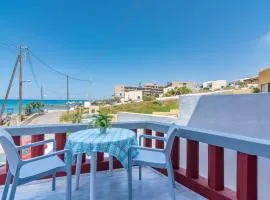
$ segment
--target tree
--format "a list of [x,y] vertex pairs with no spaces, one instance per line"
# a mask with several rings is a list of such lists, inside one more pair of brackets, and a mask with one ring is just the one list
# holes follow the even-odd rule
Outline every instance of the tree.
[[31,104],[27,104],[24,109],[25,113],[25,115],[30,115],[32,112],[32,105]]
[[186,87],[181,87],[173,89],[172,89],[168,91],[165,95],[167,97],[179,95],[188,94],[192,93],[192,90]]
[[243,81],[238,81],[237,84],[238,85],[242,88],[246,85],[245,84]]
[[192,93],[192,90],[186,87],[181,87],[176,89],[176,94],[179,95],[188,94]]
[[37,102],[33,102],[31,103],[32,109],[33,111],[31,112],[42,112],[44,107],[44,104],[40,102],[36,101]]
[[39,113],[43,111],[44,105],[43,103],[37,101],[35,102],[31,102],[31,103],[26,105],[24,109],[25,113],[25,115],[30,115],[30,114],[38,112]]
[[260,93],[260,89],[258,88],[253,88],[253,93]]

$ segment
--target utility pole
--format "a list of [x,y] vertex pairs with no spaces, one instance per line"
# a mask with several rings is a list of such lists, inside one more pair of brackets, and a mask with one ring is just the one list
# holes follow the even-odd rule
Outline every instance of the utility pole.
[[19,58],[19,100],[18,104],[19,110],[18,109],[19,113],[18,113],[19,115],[19,123],[22,119],[22,83],[23,85],[22,76],[22,48],[20,45]]
[[67,88],[66,87],[67,91],[67,110],[69,113],[69,77],[67,74],[66,79],[67,77],[66,82],[67,80],[66,84]]
[[5,110],[6,105],[7,101],[10,91],[14,78],[17,68],[19,60],[19,55],[18,55],[14,66],[13,69],[11,77],[9,81],[8,89],[7,89],[3,103],[1,108],[0,115],[0,124],[2,124],[2,117]]
[[40,92],[41,96],[41,100],[43,100],[44,99],[43,94],[43,87],[41,85],[41,92],[40,90],[41,94]]

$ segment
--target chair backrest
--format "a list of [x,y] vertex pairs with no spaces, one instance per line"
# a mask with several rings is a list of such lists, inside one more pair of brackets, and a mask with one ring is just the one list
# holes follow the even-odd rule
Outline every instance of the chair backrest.
[[172,123],[169,128],[166,135],[165,136],[165,137],[167,141],[166,145],[164,150],[167,156],[170,156],[173,144],[176,134],[176,133],[178,130],[178,129],[175,123]]
[[6,155],[9,166],[10,172],[14,175],[19,164],[21,160],[17,150],[14,142],[11,136],[8,132],[3,129],[0,129],[0,144],[1,144]]

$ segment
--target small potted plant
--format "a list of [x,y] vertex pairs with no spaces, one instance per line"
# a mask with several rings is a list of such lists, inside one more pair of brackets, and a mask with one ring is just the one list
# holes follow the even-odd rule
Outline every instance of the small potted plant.
[[106,129],[110,127],[111,127],[112,117],[113,116],[111,116],[107,113],[103,112],[99,112],[99,114],[94,116],[95,120],[95,127],[101,128],[100,129],[100,133],[106,133]]

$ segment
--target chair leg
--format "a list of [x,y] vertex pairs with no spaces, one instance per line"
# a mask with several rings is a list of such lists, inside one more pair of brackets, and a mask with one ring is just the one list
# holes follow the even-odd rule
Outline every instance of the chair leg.
[[56,187],[56,173],[54,173],[52,177],[52,191],[54,191]]
[[80,175],[81,171],[82,159],[82,155],[81,153],[77,155],[76,171],[76,183],[75,190],[78,190],[79,188]]
[[11,191],[9,196],[9,200],[14,200],[17,187],[18,184],[18,173],[16,173],[17,175],[14,176],[13,185],[12,183]]
[[109,173],[111,177],[113,174],[113,156],[109,155]]
[[172,171],[172,178],[171,181],[172,179],[172,184],[174,188],[176,188],[175,179],[174,172],[171,160],[169,163],[170,167],[170,168]]
[[167,169],[169,182],[171,193],[171,199],[174,200],[175,200],[176,197],[175,196],[174,186],[173,181],[173,170],[171,166],[170,165],[169,163],[167,166]]
[[71,165],[68,165],[67,168],[67,177],[66,192],[66,200],[71,200],[72,192],[72,178]]
[[142,168],[143,167],[139,166],[139,180],[141,180],[142,176]]
[[7,196],[9,189],[11,178],[11,174],[9,169],[7,175],[4,188],[2,196],[2,200],[6,200],[7,198]]
[[132,166],[129,162],[128,173],[128,195],[129,195],[128,199],[131,200],[132,200]]

